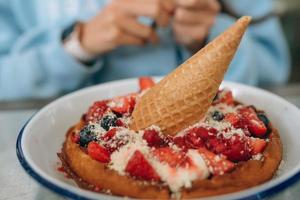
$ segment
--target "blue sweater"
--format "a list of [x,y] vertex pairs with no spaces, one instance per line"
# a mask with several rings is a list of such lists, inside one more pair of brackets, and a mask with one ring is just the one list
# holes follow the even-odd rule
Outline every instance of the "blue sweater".
[[[154,45],[148,45],[141,47],[124,46],[98,58],[92,66],[85,66],[64,51],[61,39],[61,34],[68,26],[76,21],[86,21],[95,15],[107,2],[103,0],[49,0],[45,1],[37,0],[0,0],[0,100],[6,100],[32,98],[44,98],[69,92],[89,85],[117,79],[147,75],[165,75],[190,56],[189,52],[183,47],[175,43],[170,27],[157,29],[161,43]],[[289,73],[289,57],[286,44],[277,18],[273,17],[262,23],[250,26],[242,41],[238,51],[224,79],[253,85],[264,84],[281,84],[287,80]],[[262,16],[273,8],[270,0],[228,0],[227,2],[239,13],[243,15]],[[220,14],[208,37],[210,41],[235,21],[235,19],[225,14]]]

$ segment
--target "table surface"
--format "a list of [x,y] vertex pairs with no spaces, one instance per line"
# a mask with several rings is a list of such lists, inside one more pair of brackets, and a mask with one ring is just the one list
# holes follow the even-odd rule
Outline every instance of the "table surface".
[[[16,200],[20,199],[25,200],[30,200],[34,199],[39,200],[59,200],[64,198],[56,194],[41,186],[30,177],[25,172],[20,165],[16,156],[16,150],[15,148],[17,136],[21,128],[24,124],[38,109],[19,109],[21,108],[9,110],[5,108],[7,104],[0,104],[0,161],[1,165],[0,170],[0,200]],[[297,183],[274,196],[267,198],[276,200],[285,199],[299,199],[300,193],[300,180]],[[285,98],[300,108],[300,88],[291,93],[286,93],[287,90],[282,90],[286,92],[279,93]]]

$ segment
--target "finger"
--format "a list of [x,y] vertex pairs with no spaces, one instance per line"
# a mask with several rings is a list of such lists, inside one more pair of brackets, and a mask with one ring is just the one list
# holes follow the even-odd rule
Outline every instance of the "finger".
[[152,18],[156,20],[158,25],[162,26],[166,26],[169,23],[170,19],[170,15],[163,5],[161,0],[116,0],[112,2],[112,6],[116,7],[119,10],[127,14],[129,14],[133,16],[147,16]]
[[209,26],[209,27],[213,25],[215,21],[215,16],[210,13],[206,11],[201,11],[193,10],[185,8],[177,8],[175,12],[174,19],[176,21],[180,23],[197,24],[203,24]]
[[131,34],[137,37],[141,37],[143,39],[149,39],[150,37],[154,32],[150,27],[142,24],[138,22],[136,18],[132,17],[121,16],[116,22],[121,28],[123,30],[130,34]]
[[161,0],[162,6],[163,4],[164,9],[171,14],[173,13],[176,7],[176,4],[174,0]]
[[185,40],[186,43],[187,37],[190,42],[193,42],[198,41],[196,42],[201,42],[204,40],[208,33],[208,29],[204,26],[196,26],[189,24],[174,23],[173,25],[173,29],[175,33],[176,38],[180,40],[180,38],[186,39]]
[[138,37],[128,34],[122,33],[124,34],[121,34],[117,41],[118,45],[131,45],[140,46],[145,44],[145,40],[142,39]]
[[191,9],[200,8],[207,8],[212,11],[215,12],[219,12],[220,8],[220,5],[217,0],[175,0],[177,5],[180,6],[187,8],[193,8]]

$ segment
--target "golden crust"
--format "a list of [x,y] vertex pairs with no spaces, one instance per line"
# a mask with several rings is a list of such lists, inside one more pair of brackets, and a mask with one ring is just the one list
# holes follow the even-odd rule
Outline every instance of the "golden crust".
[[[144,182],[136,180],[128,176],[121,176],[116,172],[107,168],[104,164],[94,160],[82,150],[78,144],[72,142],[71,137],[74,131],[80,129],[83,125],[82,121],[70,129],[66,136],[66,140],[63,146],[62,152],[59,156],[63,162],[65,170],[77,183],[81,187],[95,191],[95,188],[101,188],[101,192],[108,190],[114,195],[153,199],[171,199],[169,191],[167,188],[157,184],[156,185],[146,184]],[[240,162],[237,167],[233,172],[225,174],[221,176],[216,176],[210,179],[200,180],[194,182],[192,188],[188,189],[183,189],[181,193],[183,199],[218,195],[238,191],[258,185],[271,179],[274,175],[279,165],[282,158],[282,146],[278,132],[273,129],[268,145],[263,153],[264,157],[264,161],[252,160],[244,162]]]

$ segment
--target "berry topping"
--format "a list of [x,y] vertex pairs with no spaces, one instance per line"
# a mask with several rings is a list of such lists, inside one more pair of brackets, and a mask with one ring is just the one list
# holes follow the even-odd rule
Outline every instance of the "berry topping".
[[[199,128],[192,128],[194,129],[190,129],[188,133],[186,134],[184,138],[185,138],[185,143],[188,148],[191,148],[196,149],[200,147],[203,147],[204,145],[203,140],[201,138],[200,134],[197,133],[200,132],[201,132]],[[202,130],[205,130],[205,136],[207,132],[208,133],[209,132],[205,129]]]
[[206,146],[207,148],[215,153],[226,155],[229,160],[234,162],[243,161],[250,159],[251,155],[251,149],[247,141],[246,137],[242,137],[238,135],[234,135],[228,138],[225,138],[221,136],[217,137],[212,137],[207,140]]
[[209,151],[205,148],[199,148],[198,150],[205,162],[209,167],[209,170],[215,175],[221,175],[227,172],[229,172],[233,170],[235,166],[231,161],[227,160],[224,156],[220,156],[213,153]]
[[217,111],[215,111],[212,113],[212,117],[215,121],[219,121],[223,120],[224,116],[221,112]]
[[159,181],[160,179],[156,172],[143,155],[140,151],[136,150],[128,162],[126,167],[125,170],[127,172],[132,176],[133,176],[140,179],[149,180]]
[[140,90],[144,90],[152,87],[156,84],[155,83],[151,77],[141,77],[140,76],[139,81]]
[[267,129],[265,125],[258,117],[254,109],[250,107],[244,107],[239,109],[239,112],[241,116],[243,121],[248,129],[251,133],[252,134],[257,137],[262,137],[267,133]]
[[220,103],[224,103],[230,105],[234,105],[234,100],[232,92],[229,90],[223,90],[219,91],[215,98],[213,102],[214,105]]
[[126,126],[124,122],[122,120],[118,119],[117,118],[116,125],[116,126],[121,127],[122,127]]
[[173,140],[174,144],[180,148],[184,149],[182,150],[186,150],[189,148],[196,149],[204,146],[206,141],[210,138],[215,136],[217,132],[217,130],[213,128],[195,127],[187,130],[185,135],[176,137]]
[[115,98],[109,103],[111,110],[119,114],[131,113],[132,112],[135,105],[135,96],[137,95],[133,94],[131,95],[120,97]]
[[89,108],[86,114],[85,120],[88,122],[95,122],[101,119],[103,115],[107,110],[108,109],[107,102],[109,101],[97,101]]
[[107,114],[109,115],[105,115],[101,120],[101,127],[107,131],[111,128],[109,127],[115,127],[116,125],[117,117],[113,114]]
[[147,141],[148,145],[148,146],[153,147],[157,147],[162,146],[164,145],[164,141],[163,138],[161,138],[158,131],[153,129],[146,129],[143,134],[143,139]]
[[87,150],[88,154],[94,159],[100,162],[104,163],[108,163],[110,160],[110,153],[103,147],[97,143],[95,142],[90,142],[88,145]]
[[164,162],[168,164],[169,166],[174,168],[175,167],[183,165],[187,160],[187,156],[182,152],[176,152],[170,148],[168,147],[161,147],[163,148],[158,148],[153,151],[153,155],[161,162]]
[[80,141],[80,136],[81,135],[77,134],[74,133],[71,138],[72,142],[77,143]]
[[270,133],[271,132],[271,128],[269,119],[267,117],[264,113],[260,112],[261,113],[257,113],[257,117],[262,121],[267,128],[267,133]]
[[108,141],[114,137],[116,133],[117,129],[118,128],[114,128],[110,129],[108,132],[107,131],[105,135],[101,137],[102,140],[106,142],[107,141]]
[[225,142],[227,147],[227,149],[221,153],[225,155],[226,155],[229,160],[236,162],[241,161],[245,161],[249,159],[250,159],[251,155],[250,153],[251,149],[246,141],[246,140],[244,137],[234,136]]
[[79,142],[80,146],[85,147],[86,147],[89,142],[97,140],[96,139],[96,137],[93,131],[94,127],[95,129],[94,125],[88,125],[86,126],[82,129],[81,130],[79,136],[80,134]]
[[239,114],[231,113],[227,113],[225,116],[224,120],[230,123],[233,127],[238,128],[240,124],[240,119],[238,115]]
[[254,155],[260,153],[262,153],[266,146],[267,142],[265,140],[258,138],[249,138],[249,141],[251,149],[251,154]]

